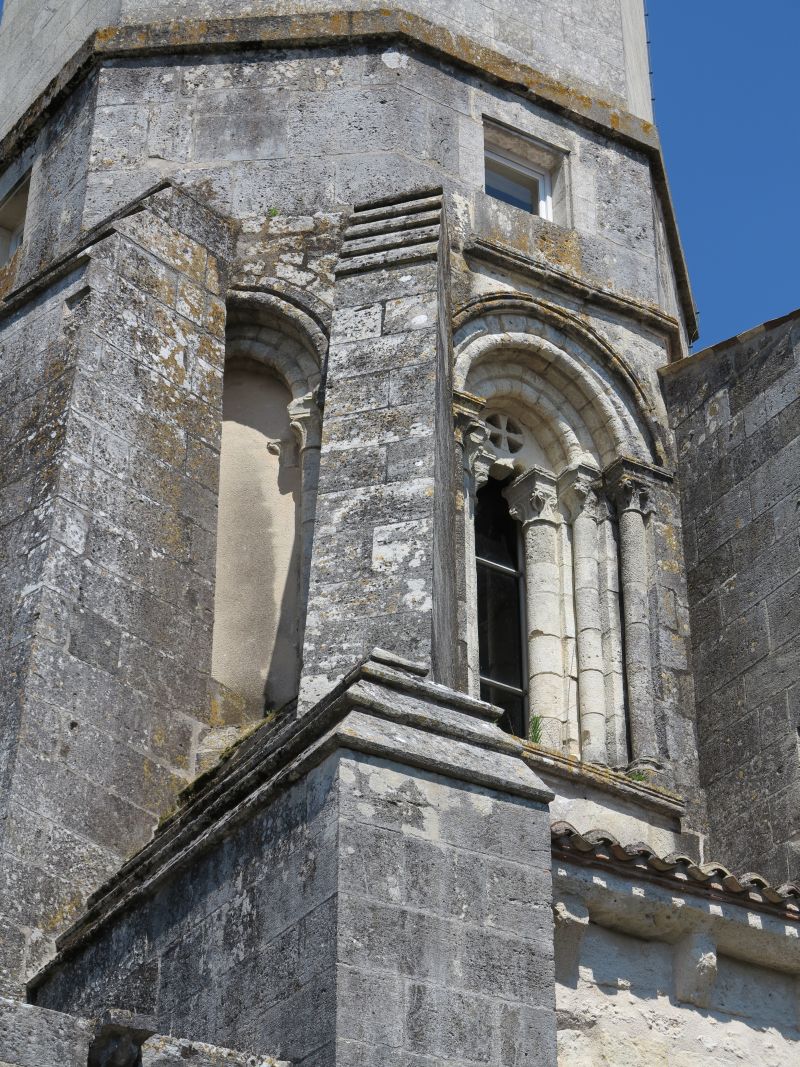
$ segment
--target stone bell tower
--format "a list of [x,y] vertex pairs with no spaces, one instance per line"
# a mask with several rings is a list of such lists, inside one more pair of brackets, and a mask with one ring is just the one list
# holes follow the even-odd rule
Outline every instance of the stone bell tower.
[[[7,0],[0,24],[0,369],[4,384],[0,636],[4,642],[0,973],[8,1018],[0,1059],[19,1065],[25,1040],[49,1064],[66,1041],[75,1063],[110,1063],[126,1040],[132,1063],[178,1063],[185,1055],[272,1056],[306,1066],[556,1062],[557,989],[576,988],[569,962],[605,923],[639,931],[645,922],[584,893],[580,856],[606,841],[645,842],[648,855],[703,862],[708,832],[698,755],[677,454],[660,383],[697,334],[695,314],[652,115],[642,0],[370,4],[105,0],[63,5]],[[694,910],[681,919],[680,973],[692,975]],[[643,887],[642,916],[659,910]],[[622,847],[597,863],[624,863]]]

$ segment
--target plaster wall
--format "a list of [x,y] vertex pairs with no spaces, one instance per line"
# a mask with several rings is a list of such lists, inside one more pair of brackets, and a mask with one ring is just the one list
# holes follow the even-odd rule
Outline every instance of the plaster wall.
[[677,996],[675,974],[676,947],[663,942],[642,940],[589,922],[576,953],[566,936],[556,941],[557,965],[558,1062],[566,1067],[655,1067],[694,1067],[699,1063],[733,1067],[748,1061],[771,1067],[785,1067],[800,1060],[798,976],[717,954],[716,958],[717,977],[708,1001],[701,1007]]
[[[645,119],[652,119],[641,0],[557,0],[525,0],[512,4],[505,0],[463,0],[456,4],[440,0],[406,0],[399,6],[533,67],[561,82],[582,86],[605,99],[615,101]],[[7,58],[0,83],[0,138],[95,29],[107,26],[179,19],[200,19],[298,13],[341,12],[330,0],[225,0],[209,4],[209,0],[72,0],[68,3],[6,0],[0,28],[0,52]],[[348,10],[380,10],[382,6],[372,0],[350,0]]]
[[671,367],[663,379],[678,446],[698,710],[698,734],[701,780],[707,790],[713,855],[734,868],[759,870],[777,885],[800,875],[800,661],[798,657],[800,566],[797,544],[800,481],[800,317],[795,313]]
[[300,472],[287,409],[292,395],[275,377],[242,364],[227,367],[224,377],[214,607],[214,624],[211,671],[214,678],[246,699],[256,712],[278,708],[298,693],[298,546],[296,513],[299,502]]

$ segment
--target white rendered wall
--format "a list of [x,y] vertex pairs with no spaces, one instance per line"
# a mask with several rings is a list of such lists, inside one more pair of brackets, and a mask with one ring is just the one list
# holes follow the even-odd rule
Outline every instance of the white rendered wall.
[[556,984],[556,1001],[559,1020],[558,1061],[562,1067],[695,1067],[706,1064],[716,1067],[737,1067],[746,1062],[764,1067],[785,1067],[800,1063],[800,1031],[798,1027],[798,977],[719,955],[717,959],[717,976],[707,1008],[678,1000],[673,974],[674,946],[663,942],[645,941],[589,923],[582,939],[578,966],[567,976],[565,940],[556,942],[557,968],[567,980]]
[[296,694],[297,668],[298,566],[296,528],[296,501],[300,487],[300,467],[290,464],[294,447],[287,409],[291,394],[274,378],[258,369],[230,369],[225,374],[220,480],[212,675],[258,710],[266,700],[267,708],[277,708]]

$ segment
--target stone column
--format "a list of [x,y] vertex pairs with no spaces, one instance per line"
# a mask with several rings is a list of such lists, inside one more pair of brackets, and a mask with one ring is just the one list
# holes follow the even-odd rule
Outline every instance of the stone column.
[[461,669],[464,676],[462,682],[470,695],[478,696],[480,692],[480,671],[477,626],[477,573],[475,563],[475,531],[474,527],[477,491],[488,481],[490,469],[496,458],[486,443],[488,439],[487,427],[480,417],[485,401],[468,393],[456,392],[454,396],[454,424],[456,447],[457,478],[460,490],[456,495],[456,511],[462,522],[462,533],[458,541],[463,547],[463,558],[458,568],[459,618],[458,623]]
[[301,476],[301,490],[298,523],[298,541],[300,549],[299,572],[299,594],[298,598],[299,612],[298,639],[301,649],[303,642],[308,599],[308,594],[319,471],[321,436],[321,413],[314,394],[310,394],[292,401],[289,407],[290,424],[297,443]]
[[632,765],[660,766],[657,759],[652,671],[652,645],[649,602],[650,581],[646,522],[651,510],[651,494],[643,465],[623,458],[605,471],[605,480],[617,510],[619,527],[620,573],[625,659]]
[[606,689],[606,728],[607,758],[610,766],[616,768],[625,767],[628,762],[628,733],[626,713],[625,678],[620,600],[619,555],[616,515],[612,503],[605,492],[598,500],[598,536],[600,593],[603,622],[603,659]]
[[600,596],[597,482],[601,474],[592,468],[581,465],[564,473],[558,483],[559,497],[568,510],[573,532],[572,548],[576,638],[578,670],[578,693],[580,724],[580,755],[583,760],[598,763],[607,763],[606,722],[606,703],[602,631],[602,614]]
[[529,699],[530,714],[540,717],[542,744],[561,751],[563,738],[564,706],[563,631],[561,613],[561,586],[558,539],[561,516],[558,510],[555,479],[545,471],[533,467],[504,490],[512,516],[522,523],[525,561]]

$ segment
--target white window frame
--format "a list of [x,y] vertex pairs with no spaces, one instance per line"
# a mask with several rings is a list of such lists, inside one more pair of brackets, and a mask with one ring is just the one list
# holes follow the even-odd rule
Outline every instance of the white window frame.
[[[539,194],[539,207],[538,216],[548,221],[552,221],[553,206],[552,201],[552,183],[550,173],[532,166],[518,157],[500,150],[494,147],[484,146],[484,189],[486,188],[485,173],[485,161],[488,159],[501,164],[518,173],[525,178],[533,178],[538,182]],[[521,208],[517,210],[525,210]]]
[[[0,267],[6,266],[11,260],[24,241],[27,219],[30,184],[30,169],[0,201]],[[21,197],[22,219],[4,221],[5,210],[17,197]]]

